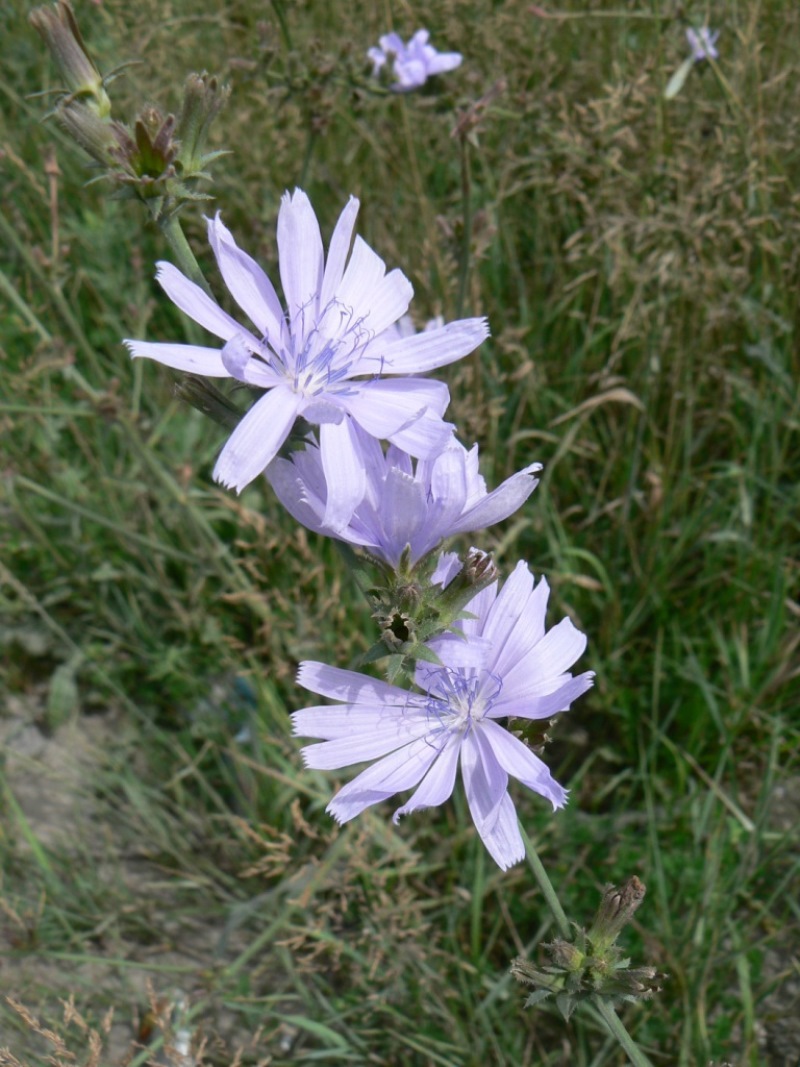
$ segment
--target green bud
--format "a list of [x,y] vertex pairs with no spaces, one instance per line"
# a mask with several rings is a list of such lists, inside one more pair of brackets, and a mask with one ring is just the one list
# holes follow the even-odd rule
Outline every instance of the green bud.
[[437,596],[437,605],[442,616],[448,619],[448,624],[457,618],[466,604],[475,596],[498,578],[498,570],[489,554],[473,548],[468,553],[460,570]]
[[186,373],[175,383],[174,392],[176,397],[186,402],[231,432],[241,421],[243,414],[228,398],[207,379]]
[[568,972],[575,972],[580,971],[586,959],[585,955],[575,944],[557,939],[547,947],[553,961],[554,966]]
[[204,72],[190,74],[185,84],[183,104],[175,133],[180,149],[177,157],[182,175],[188,177],[200,174],[210,160],[220,153],[205,154],[205,148],[211,125],[230,95],[230,87],[220,85],[217,78]]
[[115,130],[116,124],[98,116],[96,111],[71,97],[56,107],[55,114],[59,122],[76,143],[96,161],[106,166],[111,163],[118,148],[119,142]]
[[596,955],[601,955],[608,948],[615,943],[624,926],[628,924],[644,898],[646,890],[644,884],[634,875],[620,888],[609,885],[605,887],[604,895],[593,924],[587,935]]
[[91,108],[100,119],[110,117],[111,103],[104,89],[102,76],[87,51],[69,0],[60,0],[51,7],[43,6],[32,10],[28,20],[44,40],[65,84],[64,93],[79,100]]
[[576,928],[574,943],[558,939],[541,947],[550,958],[546,964],[537,968],[523,958],[516,958],[511,965],[511,973],[519,981],[534,988],[535,992],[529,996],[525,1006],[535,1006],[552,997],[565,1018],[569,1019],[580,1002],[593,998],[630,1001],[650,998],[659,988],[658,982],[663,976],[650,966],[632,967],[614,942],[641,903],[645,894],[645,886],[634,876],[620,888],[607,887],[593,925],[589,932]]

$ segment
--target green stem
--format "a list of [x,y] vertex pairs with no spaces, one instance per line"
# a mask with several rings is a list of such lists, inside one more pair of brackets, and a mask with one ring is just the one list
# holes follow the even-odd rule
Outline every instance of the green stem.
[[299,188],[306,189],[307,180],[310,169],[313,151],[317,138],[315,132],[311,127],[309,118],[309,130],[308,128],[306,147],[300,177],[298,184]]
[[521,822],[519,827],[526,853],[528,863],[550,908],[563,939],[571,942],[573,936],[569,922],[551,882],[542,863]]
[[283,0],[272,0],[272,6],[278,21],[285,48],[290,52],[293,50],[292,40],[284,8]]
[[168,242],[179,267],[183,273],[202,288],[207,295],[213,296],[183,231],[177,214],[173,213],[167,216],[161,215],[157,219],[160,230]]
[[470,191],[471,187],[469,161],[469,150],[466,136],[461,136],[460,141],[461,174],[462,213],[463,217],[463,239],[460,268],[458,299],[456,310],[456,317],[461,319],[466,299],[469,272],[472,220]]
[[430,247],[433,261],[432,265],[436,283],[444,304],[447,297],[444,266],[440,255],[436,221],[430,199],[425,190],[420,171],[418,158],[409,115],[409,106],[401,94],[395,94],[399,97],[397,103],[400,111],[404,137],[414,192]]
[[640,1049],[623,1024],[610,1001],[598,995],[592,998],[595,1007],[603,1019],[611,1033],[628,1057],[631,1063],[638,1067],[653,1067],[652,1063]]

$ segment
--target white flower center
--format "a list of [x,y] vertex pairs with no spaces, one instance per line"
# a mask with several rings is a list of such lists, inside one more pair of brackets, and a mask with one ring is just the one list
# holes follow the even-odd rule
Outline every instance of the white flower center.
[[433,676],[429,683],[430,700],[429,705],[431,712],[446,729],[466,734],[474,724],[479,723],[489,712],[502,687],[502,683],[498,677],[485,670],[477,673],[466,674],[459,670],[444,668]]
[[264,358],[276,372],[282,375],[293,390],[305,398],[318,397],[326,393],[340,394],[348,389],[343,383],[349,378],[370,373],[381,374],[384,362],[378,357],[369,357],[365,351],[374,335],[364,326],[365,316],[356,318],[352,309],[333,299],[316,317],[308,329],[306,320],[313,312],[313,301],[299,310],[290,323],[289,332],[291,339],[289,345],[273,345],[268,338],[263,338],[268,350]]

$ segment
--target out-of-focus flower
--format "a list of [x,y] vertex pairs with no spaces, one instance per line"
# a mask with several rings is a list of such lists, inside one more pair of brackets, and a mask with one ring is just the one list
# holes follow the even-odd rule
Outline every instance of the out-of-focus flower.
[[348,259],[359,201],[351,196],[334,229],[326,260],[317,219],[306,193],[296,190],[282,199],[277,228],[281,283],[288,308],[285,315],[273,285],[258,264],[238,246],[218,216],[208,221],[209,238],[223,279],[237,304],[255,325],[256,333],[241,325],[171,264],[159,262],[157,278],[168,296],[185,313],[225,342],[221,349],[192,345],[126,340],[132,356],[150,358],[181,371],[212,377],[231,377],[265,392],[247,412],[225,445],[213,470],[216,481],[240,491],[261,473],[274,458],[299,416],[318,426],[321,460],[328,484],[337,488],[327,496],[325,524],[336,531],[344,527],[367,490],[367,478],[356,442],[356,425],[373,437],[384,438],[416,457],[435,457],[451,436],[452,426],[441,419],[450,397],[445,383],[410,377],[458,360],[476,348],[489,333],[485,318],[460,320],[422,334],[386,342],[381,335],[407,311],[414,289],[400,270],[387,271],[383,260],[357,235]]
[[465,607],[472,617],[456,623],[459,633],[448,633],[431,640],[427,647],[437,655],[439,663],[418,662],[415,679],[420,692],[411,692],[357,673],[310,661],[300,664],[298,684],[320,695],[344,702],[341,707],[313,706],[292,714],[294,734],[322,740],[301,750],[307,767],[330,770],[375,760],[337,793],[326,809],[339,823],[346,823],[367,808],[404,790],[416,788],[410,799],[396,811],[393,818],[442,803],[452,794],[459,765],[472,818],[488,851],[503,870],[525,856],[514,805],[507,790],[509,774],[550,801],[554,809],[564,805],[567,794],[540,759],[499,721],[511,718],[545,721],[566,708],[593,684],[591,671],[574,677],[568,670],[585,649],[586,639],[567,618],[546,632],[545,617],[549,588],[543,577],[536,586],[526,563],[520,562],[499,592],[497,581],[480,592]]
[[380,76],[384,69],[391,72],[395,79],[390,86],[394,91],[405,92],[422,87],[430,76],[455,69],[461,64],[463,57],[458,53],[439,53],[429,42],[429,31],[420,28],[406,44],[394,31],[379,38],[379,46],[370,48],[367,54],[373,65],[373,76]]
[[711,58],[715,60],[720,57],[715,45],[719,35],[719,31],[712,31],[707,27],[703,27],[698,30],[687,28],[686,33],[687,40],[692,52],[692,59],[697,62]]
[[356,427],[355,441],[367,479],[366,493],[345,527],[336,531],[325,524],[328,495],[339,492],[338,486],[327,481],[318,447],[312,443],[291,455],[291,460],[275,459],[265,472],[280,500],[294,518],[310,529],[364,548],[397,572],[402,556],[407,566],[414,566],[443,540],[457,534],[485,528],[511,516],[531,494],[539,481],[534,476],[542,467],[532,463],[489,494],[478,467],[478,445],[468,451],[454,437],[436,458],[413,461],[411,456],[391,444],[385,455],[378,441]]
[[719,31],[713,31],[706,26],[699,29],[686,28],[686,37],[691,53],[680,65],[671,76],[664,91],[664,97],[669,100],[675,98],[682,89],[693,68],[699,63],[709,60],[715,61],[720,57],[715,45],[719,35]]

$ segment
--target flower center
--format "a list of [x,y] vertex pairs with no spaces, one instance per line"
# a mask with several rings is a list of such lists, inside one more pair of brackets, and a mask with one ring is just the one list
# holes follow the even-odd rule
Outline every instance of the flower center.
[[353,376],[372,373],[378,376],[383,368],[383,361],[379,356],[371,357],[365,352],[374,335],[365,326],[365,316],[357,317],[352,309],[333,299],[319,314],[315,315],[312,300],[293,316],[289,329],[290,340],[288,345],[273,345],[265,336],[264,341],[268,348],[267,361],[276,372],[282,375],[293,390],[307,399],[331,392],[340,394],[347,389],[342,383]]
[[430,696],[429,707],[431,713],[448,729],[467,733],[474,723],[480,722],[488,713],[502,688],[502,682],[498,677],[485,670],[467,673],[462,670],[445,668],[433,674],[427,683]]

